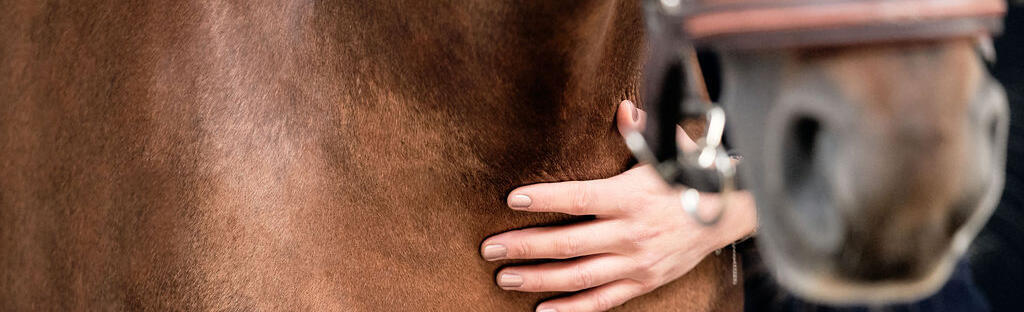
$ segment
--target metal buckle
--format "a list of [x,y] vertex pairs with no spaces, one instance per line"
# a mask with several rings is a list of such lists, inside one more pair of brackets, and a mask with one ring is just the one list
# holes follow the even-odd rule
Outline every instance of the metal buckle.
[[697,141],[698,149],[697,153],[688,153],[679,149],[679,156],[675,161],[659,162],[643,137],[639,132],[631,132],[626,135],[626,142],[628,147],[641,162],[652,164],[661,176],[671,181],[687,167],[695,167],[704,170],[712,170],[718,175],[721,186],[718,192],[720,198],[717,202],[716,212],[709,218],[703,218],[699,212],[700,193],[695,188],[689,188],[680,193],[680,201],[684,211],[700,224],[706,226],[712,226],[720,220],[728,206],[730,197],[736,189],[735,177],[736,171],[731,159],[721,144],[725,121],[725,113],[719,105],[713,105],[706,113],[708,124],[707,135]]
[[[685,212],[701,225],[708,226],[716,224],[722,218],[732,193],[740,187],[736,177],[736,169],[722,144],[726,120],[726,114],[722,108],[708,99],[706,89],[701,80],[697,78],[702,76],[696,61],[696,53],[680,27],[684,9],[683,0],[645,0],[644,7],[651,53],[646,66],[644,95],[647,105],[651,106],[648,112],[648,129],[645,135],[636,132],[625,135],[627,145],[639,161],[651,164],[663,179],[671,185],[681,185],[688,188],[680,193],[680,201]],[[681,150],[676,142],[676,126],[679,121],[702,116],[708,121],[705,136],[696,140],[698,151],[689,153]],[[708,218],[702,217],[698,209],[700,198],[700,192],[718,192],[721,197],[716,203],[716,211]]]

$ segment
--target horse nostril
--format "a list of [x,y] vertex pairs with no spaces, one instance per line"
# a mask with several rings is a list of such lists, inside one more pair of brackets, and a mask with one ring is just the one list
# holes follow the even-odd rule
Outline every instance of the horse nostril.
[[827,149],[833,145],[828,143],[830,135],[820,120],[803,114],[791,119],[784,129],[780,163],[782,167],[782,189],[787,202],[786,206],[790,207],[794,213],[792,220],[793,230],[797,232],[808,246],[821,252],[832,252],[841,241],[841,234],[843,230],[834,201],[832,186],[828,173],[829,154],[833,152]]
[[807,182],[810,177],[814,164],[817,141],[821,126],[817,120],[807,117],[798,117],[790,126],[784,146],[784,150],[787,155],[783,158],[784,172],[785,178],[787,185],[800,185]]

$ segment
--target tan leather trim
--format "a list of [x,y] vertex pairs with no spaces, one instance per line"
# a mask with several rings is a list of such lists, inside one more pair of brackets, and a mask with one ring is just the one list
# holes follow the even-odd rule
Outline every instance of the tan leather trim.
[[709,11],[690,16],[685,23],[686,30],[692,38],[698,39],[703,37],[730,34],[793,30],[812,28],[831,28],[858,25],[905,23],[954,18],[970,17],[1000,16],[1006,12],[1006,4],[1001,0],[903,0],[899,1],[857,1],[768,8],[760,8],[737,10]]
[[695,39],[693,42],[695,46],[702,47],[712,46],[717,49],[736,50],[754,50],[815,47],[894,42],[940,40],[959,37],[976,37],[1001,33],[1001,19],[994,17],[966,17],[968,18],[941,19],[899,24],[889,24],[881,23],[847,26],[835,28],[818,28],[726,34]]

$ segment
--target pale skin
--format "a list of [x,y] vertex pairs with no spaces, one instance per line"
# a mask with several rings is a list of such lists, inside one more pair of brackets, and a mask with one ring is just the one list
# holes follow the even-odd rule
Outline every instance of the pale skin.
[[[752,233],[756,227],[756,212],[752,196],[745,192],[735,193],[720,222],[712,227],[701,226],[682,211],[678,190],[670,189],[648,165],[639,165],[621,174],[607,179],[529,185],[513,190],[507,198],[508,208],[531,212],[555,212],[576,215],[594,215],[594,220],[570,225],[530,228],[502,233],[488,238],[481,244],[481,254],[489,261],[509,259],[565,259],[543,264],[515,266],[502,269],[497,276],[497,284],[505,290],[529,292],[579,292],[570,296],[549,300],[538,305],[537,312],[568,312],[605,311],[651,291],[685,274],[710,253]],[[616,120],[620,134],[642,128],[646,115],[627,100],[619,104]],[[715,210],[720,197],[715,194],[701,194],[700,211]],[[684,149],[697,147],[686,135],[679,135]]]

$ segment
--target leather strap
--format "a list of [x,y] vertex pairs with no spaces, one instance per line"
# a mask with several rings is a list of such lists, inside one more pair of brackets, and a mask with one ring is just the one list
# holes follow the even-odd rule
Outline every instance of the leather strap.
[[1001,19],[1007,8],[1003,0],[762,0],[698,0],[686,4],[683,26],[686,34],[695,44],[729,48],[776,48],[793,46],[816,45],[853,44],[875,41],[915,40],[993,34],[1001,31]]

